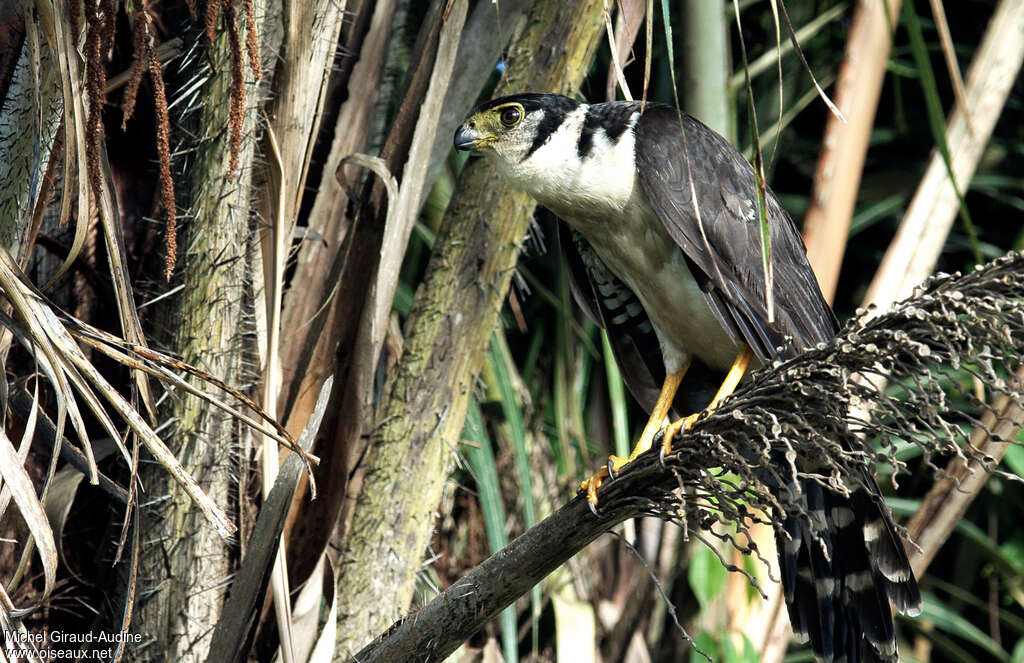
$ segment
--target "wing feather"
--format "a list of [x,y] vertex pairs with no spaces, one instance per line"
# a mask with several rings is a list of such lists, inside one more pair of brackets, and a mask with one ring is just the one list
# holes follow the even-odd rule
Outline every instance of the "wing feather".
[[[772,192],[766,191],[767,218],[769,222],[774,280],[774,319],[769,321],[762,264],[760,225],[757,218],[756,185],[752,167],[727,141],[700,122],[665,105],[650,104],[636,124],[636,165],[645,194],[669,233],[688,258],[709,303],[720,323],[733,337],[747,341],[761,361],[787,357],[833,337],[838,328],[834,315],[824,300],[806,256],[805,246],[793,223]],[[699,203],[695,210],[693,193]]]

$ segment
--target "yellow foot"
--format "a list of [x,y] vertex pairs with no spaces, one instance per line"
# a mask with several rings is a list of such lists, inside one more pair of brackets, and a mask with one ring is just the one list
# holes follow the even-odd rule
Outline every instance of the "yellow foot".
[[[656,433],[660,428],[672,405],[678,387],[689,365],[688,361],[679,372],[667,374],[657,400],[639,441],[628,458],[610,456],[608,463],[580,484],[580,491],[585,492],[592,511],[596,512],[598,500],[597,492],[606,478],[614,478],[616,473],[624,466],[648,450],[652,445]],[[719,403],[733,392],[753,357],[752,350],[745,345],[734,362],[718,391],[705,411],[713,410]],[[669,424],[664,431],[661,448],[661,459],[671,453],[673,439],[680,433],[689,429],[695,423],[702,413],[695,413]]]
[[672,447],[672,441],[676,436],[692,427],[702,413],[698,412],[682,418],[672,423],[665,428],[661,445],[661,456],[662,460],[671,453]]
[[586,492],[588,501],[592,507],[596,506],[598,502],[597,491],[603,483],[604,479],[610,477],[614,479],[617,472],[632,460],[631,458],[624,458],[613,455],[611,455],[606,465],[602,467],[589,478],[581,482],[580,487],[580,492]]
[[596,505],[598,501],[597,492],[603,482],[609,475],[607,468],[603,466],[589,478],[581,482],[580,487],[580,492],[586,492],[587,500],[593,509]]
[[581,483],[580,490],[587,492],[587,498],[592,510],[596,513],[596,505],[598,501],[597,491],[602,484],[604,479],[610,477],[614,479],[615,475],[622,467],[650,449],[655,434],[661,427],[670,409],[678,387],[689,365],[688,360],[679,372],[666,375],[660,392],[640,439],[627,459],[616,456],[610,456],[607,465],[599,470],[592,476]]
[[[731,395],[742,378],[753,357],[753,352],[749,346],[744,346],[737,357],[715,395],[704,412],[715,410],[724,399]],[[661,456],[662,460],[672,451],[672,441],[678,434],[691,428],[703,412],[698,412],[682,418],[670,424],[665,430],[662,441]]]

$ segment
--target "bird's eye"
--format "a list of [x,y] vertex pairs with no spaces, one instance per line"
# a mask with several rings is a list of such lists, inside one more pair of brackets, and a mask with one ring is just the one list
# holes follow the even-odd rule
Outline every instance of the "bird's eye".
[[518,123],[521,117],[521,114],[518,108],[510,107],[501,111],[500,118],[501,122],[506,126],[510,127]]

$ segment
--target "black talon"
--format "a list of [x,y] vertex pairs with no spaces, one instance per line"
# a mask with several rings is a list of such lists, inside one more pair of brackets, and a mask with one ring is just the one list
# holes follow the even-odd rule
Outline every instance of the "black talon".
[[652,445],[657,445],[659,450],[658,455],[659,463],[663,469],[667,469],[665,462],[664,446],[662,444],[666,430],[665,426],[656,432],[652,441]]
[[588,500],[588,505],[591,511],[595,517],[600,517],[600,515],[596,506]]
[[616,475],[616,471],[614,468],[613,462],[610,457],[607,462],[607,470],[609,475],[609,479],[613,481],[617,478]]

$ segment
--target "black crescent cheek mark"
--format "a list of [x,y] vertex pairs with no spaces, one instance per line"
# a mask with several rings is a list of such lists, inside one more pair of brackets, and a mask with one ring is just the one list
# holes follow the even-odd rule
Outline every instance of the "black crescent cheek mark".
[[561,125],[565,117],[565,113],[558,113],[548,109],[544,109],[543,115],[536,128],[536,134],[530,148],[523,158],[524,161],[529,158],[532,154],[549,140],[551,136]]
[[597,113],[595,113],[593,107],[587,108],[587,110],[577,144],[577,153],[580,160],[584,160],[592,150],[594,142],[594,136],[601,125],[600,119]]

